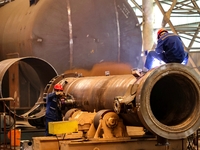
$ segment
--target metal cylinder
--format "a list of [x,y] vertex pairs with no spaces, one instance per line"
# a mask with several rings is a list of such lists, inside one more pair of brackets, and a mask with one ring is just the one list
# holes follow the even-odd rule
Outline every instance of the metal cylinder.
[[[93,77],[66,77],[62,76],[56,83],[59,83],[63,85],[65,94],[69,94],[74,99],[76,107],[84,110],[91,111],[105,109],[114,109],[114,101],[117,97],[123,105],[126,111],[118,113],[126,125],[137,126],[142,126],[154,133],[162,137],[169,139],[179,139],[184,138],[195,132],[198,128],[200,124],[199,114],[200,116],[200,80],[198,74],[190,68],[182,65],[173,63],[174,64],[167,64],[151,70],[142,76],[137,78],[132,75],[101,76]],[[55,84],[55,82],[51,82],[49,89]],[[51,93],[51,90],[46,91]]]
[[67,70],[76,68],[91,69],[93,65],[102,62],[116,62],[127,63],[137,68],[141,53],[142,43],[141,30],[136,15],[126,0],[115,0],[111,1],[105,0],[56,0],[40,0],[33,4],[29,1],[21,0],[16,0],[9,3],[4,6],[0,7],[0,18],[1,22],[0,27],[0,60],[12,57],[16,57],[33,56],[41,58],[50,63],[56,70],[60,74]]
[[[36,57],[33,57],[29,56],[31,57],[26,57],[7,59],[3,61],[0,62],[0,96],[2,100],[8,100],[10,99],[4,97],[11,97],[15,99],[14,103],[10,103],[6,105],[8,109],[19,108],[30,108],[32,109],[27,112],[22,114],[23,113],[17,113],[16,115],[20,117],[29,117],[29,114],[38,108],[43,101],[43,92],[44,88],[49,81],[51,79],[57,75],[57,73],[53,67],[47,62],[43,60]],[[33,103],[33,104],[36,104],[32,106],[29,106]],[[4,109],[0,107],[0,111]],[[37,118],[36,115],[35,118]]]
[[170,139],[179,139],[184,138],[195,132],[199,128],[200,122],[199,118],[200,112],[200,89],[200,81],[199,76],[192,68],[179,64],[170,64],[164,65],[147,73],[145,78],[141,79],[138,89],[136,97],[136,102],[137,112],[141,122],[146,128],[160,136]]

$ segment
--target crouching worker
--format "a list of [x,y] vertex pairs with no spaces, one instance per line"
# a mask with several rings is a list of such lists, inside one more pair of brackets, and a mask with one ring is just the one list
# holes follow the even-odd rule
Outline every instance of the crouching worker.
[[149,70],[155,67],[160,65],[154,65],[153,62],[155,60],[163,61],[165,63],[180,63],[186,65],[188,61],[188,53],[184,51],[183,43],[182,42],[179,36],[176,35],[172,33],[167,33],[169,32],[165,29],[162,28],[158,30],[157,35],[157,40],[158,38],[157,45],[155,51],[150,51],[147,55],[144,67]]
[[48,128],[48,124],[49,122],[62,121],[62,113],[60,107],[60,103],[59,105],[61,97],[64,95],[63,92],[63,88],[61,84],[56,84],[54,87],[54,91],[53,93],[49,93],[46,98],[46,116],[45,114],[46,120],[46,129],[45,134],[46,136],[50,136],[52,134],[49,134]]

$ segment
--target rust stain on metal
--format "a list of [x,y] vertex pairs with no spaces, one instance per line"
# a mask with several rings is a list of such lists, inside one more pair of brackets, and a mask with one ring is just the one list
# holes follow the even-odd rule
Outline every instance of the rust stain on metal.
[[74,69],[65,71],[65,73],[69,73],[73,72],[82,73],[83,76],[90,76],[105,75],[105,72],[108,71],[110,72],[110,75],[116,75],[125,74],[129,74],[131,73],[131,69],[132,69],[131,65],[124,63],[105,62],[101,63],[94,65],[92,69],[91,70],[81,69],[83,68],[78,69]]

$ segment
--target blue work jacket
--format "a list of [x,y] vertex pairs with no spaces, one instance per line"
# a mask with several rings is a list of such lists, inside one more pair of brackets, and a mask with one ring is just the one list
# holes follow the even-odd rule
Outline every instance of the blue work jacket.
[[172,33],[164,33],[166,34],[162,35],[158,41],[157,46],[155,50],[158,54],[163,53],[165,58],[165,60],[163,60],[167,63],[174,62],[180,63],[184,60],[185,54],[183,44],[179,36],[176,35]]
[[50,93],[47,95],[46,102],[46,117],[51,119],[55,121],[61,121],[62,119],[62,114],[60,108],[58,107],[58,103],[59,99],[56,95],[55,93]]

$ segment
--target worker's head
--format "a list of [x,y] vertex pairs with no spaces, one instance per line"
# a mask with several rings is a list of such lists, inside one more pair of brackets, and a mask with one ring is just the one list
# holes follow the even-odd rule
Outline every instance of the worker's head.
[[158,30],[157,33],[157,38],[158,40],[163,33],[168,33],[168,31],[166,29],[162,28]]
[[63,91],[63,88],[61,84],[57,84],[54,86],[54,90],[57,91]]

